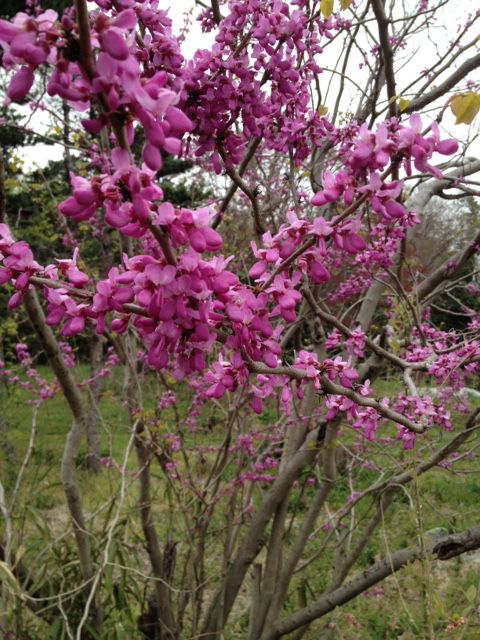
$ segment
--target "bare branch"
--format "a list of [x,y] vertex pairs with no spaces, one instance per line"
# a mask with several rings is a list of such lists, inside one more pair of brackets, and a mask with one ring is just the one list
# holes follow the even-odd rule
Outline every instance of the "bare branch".
[[[273,627],[263,634],[260,640],[275,640],[321,617],[353,599],[368,589],[409,564],[421,559],[422,550],[418,547],[413,549],[404,548],[383,559],[361,573],[343,586],[324,595],[306,607],[298,611]],[[446,536],[436,543],[432,542],[426,549],[433,559],[444,561],[480,548],[480,527],[473,527],[462,532]]]
[[397,114],[396,87],[395,76],[393,62],[394,60],[392,48],[390,43],[389,28],[389,21],[386,15],[382,0],[371,0],[371,5],[377,21],[380,42],[385,74],[387,89],[389,111],[391,118]]
[[453,88],[464,78],[471,72],[480,67],[480,53],[465,61],[464,63],[443,82],[433,89],[428,93],[413,100],[409,104],[404,110],[403,113],[412,113],[416,111],[419,111],[431,103],[440,98]]

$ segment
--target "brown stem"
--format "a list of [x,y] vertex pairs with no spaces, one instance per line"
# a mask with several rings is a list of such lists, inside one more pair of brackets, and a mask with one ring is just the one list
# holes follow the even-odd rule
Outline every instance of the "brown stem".
[[379,37],[387,87],[388,103],[390,117],[397,116],[396,88],[394,68],[393,63],[394,59],[393,52],[390,42],[389,31],[389,21],[385,12],[383,0],[371,0],[371,4],[378,26]]
[[222,16],[221,14],[218,0],[211,0],[211,7],[215,22],[218,26],[222,20]]
[[[262,140],[261,136],[258,136],[250,142],[244,157],[238,169],[238,176],[243,177],[248,166]],[[219,211],[212,224],[212,228],[216,229],[222,221],[224,211],[226,211],[238,188],[238,184],[232,183],[219,208]]]
[[[347,338],[351,336],[351,330],[334,316],[323,309],[320,303],[315,300],[312,293],[308,287],[304,287],[303,290],[304,295],[312,309],[316,314],[331,325],[337,328]],[[389,360],[393,364],[403,369],[407,368],[419,370],[427,370],[428,366],[424,363],[410,363],[383,348],[365,335],[365,344],[375,353],[379,356]]]
[[447,260],[439,267],[418,286],[415,291],[417,300],[421,302],[441,284],[456,277],[468,260],[478,252],[480,244],[480,230],[470,243],[456,256],[452,259]]
[[319,428],[318,426],[308,436],[304,444],[291,458],[265,495],[261,504],[255,514],[247,531],[240,547],[230,564],[225,578],[215,594],[206,613],[201,636],[205,640],[215,640],[220,637],[220,630],[227,619],[243,582],[245,575],[261,548],[265,529],[273,514],[291,489],[292,483],[306,465],[311,464],[317,454],[316,444]]
[[327,425],[323,455],[323,478],[312,502],[305,518],[296,534],[295,539],[280,574],[277,582],[275,596],[267,619],[266,630],[278,618],[286,596],[289,584],[315,525],[318,516],[327,499],[330,492],[334,486],[336,475],[335,449],[334,442],[338,434],[340,425],[338,420]]
[[420,111],[426,106],[444,95],[472,71],[480,67],[480,53],[479,53],[464,62],[464,63],[443,82],[430,91],[430,92],[420,96],[409,103],[403,113],[410,113]]
[[[339,384],[333,382],[323,374],[319,378],[322,389],[328,393],[344,396],[350,399],[358,405],[373,408],[384,417],[405,427],[410,431],[417,433],[422,433],[426,430],[424,426],[413,422],[405,417],[401,414],[391,409],[384,404],[372,398],[363,396],[351,389]],[[250,371],[254,373],[261,373],[267,375],[285,375],[293,379],[299,380],[308,378],[303,370],[288,366],[280,366],[273,368],[249,361],[248,366]]]
[[233,182],[248,198],[252,206],[255,232],[259,238],[266,230],[266,229],[261,217],[256,194],[250,187],[240,174],[233,168],[228,168],[227,155],[223,147],[219,144],[218,149],[219,153],[224,163],[226,172]]
[[135,446],[139,470],[138,475],[138,503],[142,528],[145,537],[146,547],[154,579],[159,640],[173,640],[177,639],[176,626],[171,605],[171,593],[164,575],[164,559],[153,518],[150,487],[151,480],[150,465],[153,454],[148,442],[148,433],[142,419],[136,419],[136,412],[141,408],[140,385],[136,370],[136,359],[134,355],[135,350],[131,337],[127,335],[124,346],[126,355],[125,375],[126,379],[124,385],[132,423],[135,433]]
[[[75,0],[75,5],[77,14],[80,52],[80,58],[79,63],[89,81],[93,79],[95,75],[95,63],[90,38],[90,30],[89,15],[86,0]],[[131,155],[131,151],[125,128],[117,114],[110,112],[105,94],[99,93],[99,101],[101,110],[107,117],[111,125],[118,143],[121,148],[125,150]],[[176,260],[171,247],[168,237],[161,228],[153,224],[151,219],[148,224],[150,230],[162,249],[166,260],[169,264],[176,265]]]

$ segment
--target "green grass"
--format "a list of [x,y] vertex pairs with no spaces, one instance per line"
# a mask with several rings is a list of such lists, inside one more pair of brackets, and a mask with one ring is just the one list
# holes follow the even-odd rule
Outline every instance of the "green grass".
[[[382,583],[384,594],[361,596],[336,612],[332,619],[334,640],[411,640],[424,637],[422,593],[422,575],[428,571],[428,601],[432,609],[436,640],[450,639],[475,640],[480,637],[477,591],[471,596],[478,583],[478,565],[471,567],[466,559],[424,567],[417,563]],[[66,437],[71,425],[71,415],[62,395],[58,395],[40,406],[37,418],[37,435],[33,455],[25,476],[14,524],[25,559],[48,558],[46,572],[50,577],[56,564],[75,575],[78,570],[71,536],[64,536],[70,525],[60,480],[60,462]],[[116,501],[109,502],[109,497],[117,495],[121,480],[118,468],[122,463],[130,436],[130,420],[123,402],[122,381],[118,371],[106,384],[100,403],[101,456],[115,460],[117,468],[103,468],[98,477],[85,470],[85,444],[77,457],[77,475],[87,517],[96,514],[89,522],[94,554],[101,554],[105,544],[105,525],[110,520]],[[480,494],[480,474],[478,463],[470,461],[468,473],[454,473],[438,467],[417,480],[423,531],[441,527],[453,532],[477,523]],[[2,390],[2,410],[6,429],[0,454],[0,477],[8,495],[12,489],[29,441],[32,412],[28,393],[21,389]],[[418,514],[414,506],[416,489],[414,483],[401,492],[360,556],[358,569],[366,568],[379,558],[416,540]],[[127,465],[127,495],[115,533],[114,559],[121,565],[139,567],[148,574],[138,513],[135,476],[137,465],[133,449]],[[132,639],[136,639],[135,624],[144,596],[145,580],[132,581],[130,573],[120,571],[108,578],[112,584],[111,599],[107,605],[111,628],[121,625]],[[183,523],[178,509],[169,509],[169,501],[175,501],[160,473],[153,468],[152,499],[156,525],[162,538],[184,539]],[[298,607],[300,592],[314,598],[328,583],[332,560],[331,553],[321,553],[296,583],[286,609],[292,611]],[[219,444],[223,437],[221,418],[209,407],[200,422],[206,427],[186,436],[187,445],[192,451],[198,445]],[[209,547],[207,573],[213,578],[218,571],[219,551],[214,531],[223,527],[224,517],[220,510],[213,521]],[[351,491],[346,478],[340,477],[329,498],[329,508],[333,512],[344,504]],[[231,630],[226,634],[226,640],[244,639],[247,620],[245,614],[239,612],[233,618]],[[152,375],[142,388],[145,410],[151,412],[156,404],[158,389]],[[306,509],[313,489],[293,490],[290,510],[301,512]],[[381,398],[401,389],[397,380],[375,384],[375,395]],[[206,453],[203,462],[200,455],[192,458],[192,473],[199,478],[205,477],[210,454]],[[365,489],[376,475],[373,471],[363,468],[355,476],[355,490]],[[379,465],[394,465],[387,449],[378,446],[373,455]],[[160,431],[175,430],[173,413],[167,410],[162,416]],[[257,425],[264,430],[274,421],[274,412],[268,406]],[[320,551],[328,533],[320,533],[310,544],[308,554]],[[179,385],[180,413],[188,415],[190,400]],[[305,638],[316,640],[326,623],[318,621]],[[347,427],[342,434],[342,442],[352,444],[354,435]],[[361,503],[356,510],[357,520],[367,515],[368,506]],[[454,429],[462,429],[465,416],[453,415]],[[415,453],[395,450],[406,464]],[[447,632],[448,626],[463,618],[467,622]],[[224,479],[233,477],[234,466],[225,468]],[[41,366],[40,374],[51,380],[49,369]],[[89,373],[84,366],[77,373],[80,379]],[[435,437],[444,442],[448,436],[437,431]],[[395,429],[387,427],[386,432],[395,436]],[[47,636],[45,640],[57,640],[57,636]],[[38,640],[44,640],[39,631]]]

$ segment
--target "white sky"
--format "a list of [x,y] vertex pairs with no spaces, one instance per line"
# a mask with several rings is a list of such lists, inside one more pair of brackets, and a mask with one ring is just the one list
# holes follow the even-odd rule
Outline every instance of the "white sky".
[[[429,42],[422,35],[420,43],[413,40],[413,47],[418,47],[418,54],[412,49],[413,59],[404,71],[400,70],[397,75],[397,90],[400,96],[402,86],[406,86],[412,79],[412,71],[419,74],[424,67],[437,57],[437,43],[440,50],[446,42],[455,36],[458,24],[464,22],[468,13],[478,8],[478,2],[473,0],[450,1],[438,25],[434,26],[430,34],[433,41]],[[175,32],[179,32],[188,17],[190,26],[188,37],[182,47],[185,57],[191,57],[196,49],[209,47],[213,39],[211,35],[202,33],[195,19],[195,4],[193,0],[178,0],[170,6],[170,15],[173,21]],[[25,163],[25,169],[30,169],[36,165],[43,166],[50,160],[62,158],[62,147],[57,145],[38,144],[31,147],[25,147],[21,154]],[[445,137],[452,136],[463,142],[475,138],[479,134],[480,114],[471,126],[455,125],[453,116],[448,108],[442,123]],[[39,111],[32,117],[30,113],[30,125],[36,132],[46,134],[52,123],[50,118],[43,112]],[[333,67],[338,53],[342,44],[340,40],[335,52],[335,44],[327,50],[329,55],[319,59],[320,64],[326,67]],[[345,109],[349,109],[350,103],[356,107],[358,93],[354,86],[347,82],[344,101]],[[334,75],[326,101],[326,106],[332,109],[338,85],[338,76]],[[349,68],[356,81],[360,82],[363,75],[358,69],[358,79],[356,73],[361,59],[358,55]],[[480,141],[476,141],[470,146],[468,154],[480,157]],[[323,93],[331,75],[325,72],[320,79]],[[478,32],[478,24],[468,39],[472,39]],[[417,4],[418,0],[408,0],[413,3]],[[371,29],[376,34],[375,24]],[[473,55],[475,51],[471,50],[469,55]],[[476,81],[480,79],[477,73]]]

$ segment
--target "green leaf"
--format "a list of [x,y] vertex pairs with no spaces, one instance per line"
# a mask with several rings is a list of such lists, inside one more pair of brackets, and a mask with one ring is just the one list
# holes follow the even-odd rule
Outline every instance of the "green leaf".
[[116,627],[115,628],[116,640],[126,640],[127,638],[127,633],[125,629],[121,623],[117,623]]
[[471,124],[480,109],[480,95],[474,92],[469,92],[467,93],[458,94],[451,99],[450,103],[451,109],[456,118],[456,124]]
[[409,106],[410,102],[410,101],[404,98],[400,97],[399,102],[398,100],[398,105],[400,112],[402,112]]
[[352,0],[340,0],[340,6],[341,10],[345,10],[349,8],[352,2]]
[[334,0],[321,0],[321,2],[320,6],[321,12],[325,19],[332,15],[333,12]]
[[14,594],[18,596],[23,600],[24,599],[24,595],[18,582],[16,578],[6,563],[0,560],[0,583],[2,583]]
[[113,540],[109,550],[108,559],[109,563],[105,569],[104,574],[104,585],[108,593],[112,590],[113,586],[113,565],[117,551],[117,546],[115,540]]
[[477,596],[477,589],[475,585],[471,585],[467,590],[465,594],[465,596],[467,600],[470,604],[474,604]]

